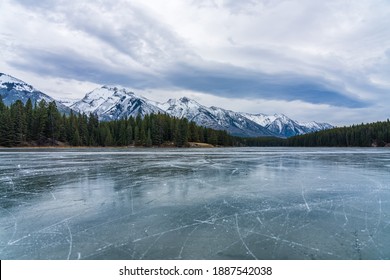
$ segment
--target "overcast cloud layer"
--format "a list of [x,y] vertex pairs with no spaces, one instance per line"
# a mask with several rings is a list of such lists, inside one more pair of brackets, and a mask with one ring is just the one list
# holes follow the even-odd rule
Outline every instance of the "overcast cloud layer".
[[244,1],[222,0],[113,1],[15,0],[1,0],[0,5],[0,71],[17,77],[56,98],[79,98],[96,87],[107,84],[129,87],[153,100],[164,101],[171,97],[189,96],[206,105],[253,113],[283,113],[301,121],[325,121],[338,125],[384,120],[390,116],[390,2],[386,0],[352,1],[331,0],[327,1],[252,0]]

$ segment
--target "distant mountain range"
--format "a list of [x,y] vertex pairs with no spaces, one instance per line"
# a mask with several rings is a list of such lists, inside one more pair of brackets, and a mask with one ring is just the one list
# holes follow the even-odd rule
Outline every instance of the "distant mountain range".
[[56,100],[36,89],[32,86],[20,80],[8,75],[0,73],[0,94],[5,104],[9,105],[19,99],[25,103],[30,97],[33,102],[38,102],[43,99],[48,102],[55,101],[60,111],[65,112],[70,112],[70,109],[79,112],[96,114],[100,120],[114,120],[131,116],[135,117],[139,115],[143,117],[148,114],[157,113],[164,113],[179,118],[186,118],[190,121],[193,121],[199,125],[215,129],[228,131],[231,135],[250,137],[267,136],[288,137],[331,128],[334,127],[327,123],[309,122],[311,123],[301,123],[293,120],[282,114],[271,115],[242,113],[215,107],[207,107],[200,104],[194,100],[185,97],[178,99],[170,99],[164,103],[155,102],[143,97],[123,88],[104,86],[87,93],[85,97],[69,106],[69,102],[63,102]]

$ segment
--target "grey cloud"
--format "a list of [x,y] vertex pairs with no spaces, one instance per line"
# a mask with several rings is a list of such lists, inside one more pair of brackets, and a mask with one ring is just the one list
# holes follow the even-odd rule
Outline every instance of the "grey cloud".
[[242,68],[224,64],[211,64],[204,66],[198,66],[181,64],[176,68],[170,71],[166,77],[173,84],[180,87],[192,90],[212,93],[219,96],[228,97],[260,98],[274,100],[300,100],[316,104],[326,104],[343,107],[356,108],[365,107],[370,105],[368,102],[350,97],[346,93],[335,88],[320,79],[291,73],[275,74],[268,74],[256,71],[247,70]]
[[[24,59],[8,63],[16,68],[51,76],[84,80],[99,83],[119,84],[137,88],[180,88],[204,92],[226,97],[262,98],[280,100],[300,100],[317,104],[327,104],[352,108],[370,106],[367,101],[356,98],[350,92],[353,87],[376,94],[382,92],[366,78],[364,71],[358,72],[346,63],[332,64],[328,56],[312,55],[303,51],[303,55],[298,57],[287,49],[297,43],[298,49],[302,40],[307,39],[310,43],[304,46],[324,49],[326,41],[317,40],[328,27],[327,23],[334,19],[333,27],[338,23],[332,15],[331,8],[324,3],[320,5],[321,9],[329,9],[320,17],[318,4],[311,4],[307,6],[296,5],[297,10],[303,13],[305,17],[291,16],[291,34],[285,34],[286,22],[281,21],[279,33],[278,28],[258,27],[255,23],[242,31],[245,36],[241,33],[229,34],[237,45],[231,54],[236,60],[229,59],[230,52],[219,60],[250,66],[252,61],[258,61],[259,66],[256,70],[225,63],[212,62],[213,57],[201,57],[181,38],[173,30],[147,11],[127,1],[48,1],[16,0],[19,4],[38,13],[45,18],[65,25],[72,30],[81,32],[88,38],[93,38],[101,48],[108,48],[113,51],[128,56],[146,68],[150,69],[150,73],[140,72],[118,61],[118,66],[107,65],[99,59],[99,54],[88,54],[88,49],[81,49],[73,52],[64,48],[55,50],[21,49],[15,48],[14,52]],[[228,0],[220,1],[204,0],[192,2],[202,8],[221,8],[233,13],[246,13],[256,7],[273,7],[284,1],[234,1]],[[270,45],[254,40],[249,36],[264,36],[269,39]],[[277,74],[265,74],[268,66],[262,67],[261,62],[276,65],[272,70]],[[379,69],[388,70],[389,61],[384,61]],[[293,68],[298,63],[304,66],[304,71]],[[290,11],[285,6],[280,15]],[[285,47],[275,51],[274,46]],[[307,74],[314,70],[317,76]],[[323,77],[317,77],[320,72],[324,73]],[[366,71],[375,72],[375,67]],[[246,62],[241,64],[240,57]]]
[[24,58],[21,60],[9,62],[15,68],[25,71],[30,71],[44,76],[57,77],[93,82],[99,84],[106,84],[121,85],[135,88],[156,87],[161,86],[165,83],[159,77],[148,73],[134,71],[123,71],[123,69],[111,67],[92,58],[88,58],[72,51],[64,49],[53,52],[29,49],[27,50],[19,50],[19,55]]
[[[129,2],[117,1],[94,1],[88,2],[80,1],[72,2],[56,1],[41,1],[33,8],[44,16],[53,15],[52,17],[60,20],[71,29],[83,32],[89,36],[97,39],[123,54],[127,55],[142,65],[150,67],[159,67],[162,62],[169,62],[184,54],[189,55],[194,55],[190,49],[185,46],[184,42],[177,37],[169,28],[164,26],[160,21]],[[19,3],[29,7],[32,1],[25,1],[19,0]]]
[[257,7],[263,8],[267,8],[276,6],[283,2],[288,0],[248,0],[244,1],[230,0],[223,0],[219,2],[212,0],[194,0],[190,3],[195,6],[199,8],[205,8],[226,9],[229,13],[234,14],[246,14],[248,15],[255,14],[254,9],[259,8]]
[[100,84],[116,84],[136,88],[162,89],[179,88],[196,91],[207,92],[218,96],[227,97],[260,98],[274,100],[300,100],[316,104],[327,104],[352,108],[367,107],[369,104],[361,100],[350,98],[342,92],[330,87],[324,82],[320,84],[319,79],[315,79],[290,73],[278,74],[269,74],[253,71],[230,65],[210,62],[199,62],[198,65],[181,63],[176,64],[158,74],[146,73],[133,70],[125,71],[119,68],[110,67],[103,63],[83,56],[77,53],[64,49],[57,52],[51,52],[29,49],[19,53],[23,60],[9,62],[13,67],[38,73],[44,76],[57,76],[65,78],[94,82]]

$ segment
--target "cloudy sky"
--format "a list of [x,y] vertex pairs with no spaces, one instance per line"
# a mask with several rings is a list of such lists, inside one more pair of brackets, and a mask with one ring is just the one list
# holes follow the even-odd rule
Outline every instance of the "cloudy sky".
[[152,100],[165,101],[169,98],[187,96],[205,105],[252,113],[283,113],[299,121],[325,121],[337,125],[342,125],[388,119],[390,115],[390,0],[330,0],[326,1],[302,0],[163,0],[74,1],[64,0],[0,0],[0,71],[28,82],[38,89],[56,98],[80,98],[93,89],[105,84],[127,87]]

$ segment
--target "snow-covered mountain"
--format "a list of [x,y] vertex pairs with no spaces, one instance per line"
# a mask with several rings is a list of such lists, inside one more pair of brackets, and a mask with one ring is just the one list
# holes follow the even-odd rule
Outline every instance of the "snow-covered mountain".
[[175,99],[170,99],[165,103],[157,105],[168,114],[175,117],[181,118],[186,117],[189,121],[193,121],[199,125],[219,130],[227,130],[230,134],[238,136],[255,137],[260,135],[263,136],[279,136],[243,116],[239,113],[215,107],[206,107],[186,97],[184,97],[177,100]]
[[301,122],[300,124],[308,129],[306,131],[305,133],[308,133],[317,131],[321,130],[330,129],[335,127],[328,123],[319,123],[317,122],[314,121],[310,122]]
[[170,99],[164,103],[158,103],[137,95],[127,89],[115,87],[104,86],[90,92],[81,100],[73,104],[71,108],[76,111],[96,114],[102,120],[113,120],[131,116],[135,117],[138,115],[144,116],[152,113],[165,113],[173,117],[182,118],[184,117],[202,126],[209,127],[215,129],[228,131],[232,135],[249,137],[266,136],[288,137],[306,133],[330,127],[313,122],[306,125],[292,120],[284,115],[277,115],[269,116],[262,114],[256,114],[240,113],[216,107],[207,107],[198,103],[194,100],[185,97],[178,99]]
[[258,124],[259,124],[268,129],[274,133],[278,134],[283,137],[289,137],[304,134],[321,130],[328,129],[332,128],[333,126],[327,123],[319,123],[314,121],[312,122],[304,123],[293,120],[283,114],[266,115],[264,114],[254,114],[242,113],[242,115]]
[[139,115],[142,117],[149,114],[156,113],[164,113],[164,111],[157,107],[157,103],[136,95],[132,92],[123,88],[120,89],[116,87],[103,86],[103,87],[96,89],[91,92],[87,93],[85,97],[79,101],[71,105],[71,109],[79,112],[83,112],[87,114],[92,113],[97,115],[102,120],[114,120],[132,116],[135,117]]
[[114,120],[132,116],[135,117],[139,115],[143,117],[146,115],[154,113],[165,113],[174,117],[180,118],[184,117],[191,121],[193,121],[199,125],[215,129],[228,131],[232,135],[249,137],[268,136],[287,137],[332,128],[331,124],[314,122],[302,123],[293,120],[282,114],[269,115],[259,114],[240,113],[216,107],[207,107],[195,101],[185,97],[178,99],[170,99],[164,103],[158,103],[137,95],[128,89],[106,86],[96,89],[86,94],[84,98],[74,103],[70,107],[66,106],[71,103],[65,99],[63,102],[56,100],[36,89],[32,86],[20,80],[8,75],[0,73],[0,94],[5,104],[9,105],[13,103],[17,100],[21,100],[25,103],[29,98],[34,102],[38,102],[43,99],[48,102],[55,101],[60,111],[65,112],[72,110],[79,112],[96,114],[100,120]]
[[47,102],[55,101],[58,108],[60,112],[70,112],[70,109],[68,107],[42,92],[36,89],[32,86],[28,84],[23,81],[6,74],[0,73],[0,95],[4,103],[8,106],[15,102],[15,101],[20,100],[25,104],[30,98],[33,104],[38,103],[43,99]]

